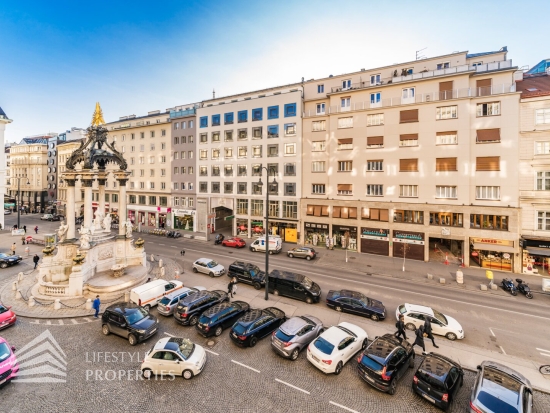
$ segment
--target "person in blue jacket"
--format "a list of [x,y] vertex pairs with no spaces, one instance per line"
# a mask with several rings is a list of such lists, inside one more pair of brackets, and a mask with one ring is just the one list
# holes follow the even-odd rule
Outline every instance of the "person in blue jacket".
[[97,295],[93,302],[93,309],[95,310],[95,314],[94,317],[97,318],[98,318],[98,316],[100,308],[100,300],[99,295]]

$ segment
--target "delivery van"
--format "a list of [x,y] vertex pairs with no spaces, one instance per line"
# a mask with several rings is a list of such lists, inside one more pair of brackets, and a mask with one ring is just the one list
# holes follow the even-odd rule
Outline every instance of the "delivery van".
[[130,301],[149,310],[151,307],[156,306],[161,299],[166,295],[183,288],[183,282],[175,280],[169,281],[158,279],[159,280],[154,280],[140,286],[133,288],[130,293]]
[[[282,241],[280,237],[276,236],[269,236],[269,254],[277,254],[281,252],[282,248]],[[254,252],[258,251],[262,252],[266,252],[266,237],[260,237],[250,244],[250,250]]]

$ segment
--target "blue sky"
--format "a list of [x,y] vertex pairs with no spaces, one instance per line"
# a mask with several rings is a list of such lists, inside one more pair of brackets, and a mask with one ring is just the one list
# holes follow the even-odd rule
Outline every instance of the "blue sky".
[[475,52],[495,50],[507,45],[515,66],[533,65],[550,55],[545,39],[550,1],[464,1],[457,2],[392,0],[387,2],[361,1],[139,1],[21,1],[1,0],[0,5],[0,105],[14,122],[6,127],[6,142],[18,141],[25,136],[46,132],[61,132],[72,127],[88,127],[96,100],[100,102],[107,122],[132,114],[140,116],[148,112],[211,98],[213,89],[220,96],[316,78],[415,59],[415,51],[427,47],[422,53],[428,57],[464,50]]

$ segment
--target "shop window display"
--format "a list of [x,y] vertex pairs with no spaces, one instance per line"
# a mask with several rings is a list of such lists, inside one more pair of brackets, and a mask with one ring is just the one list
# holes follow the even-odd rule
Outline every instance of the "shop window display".
[[238,236],[243,236],[247,237],[248,235],[248,220],[246,219],[237,219],[236,226],[237,224],[236,231]]
[[325,246],[328,238],[330,241],[328,227],[328,224],[309,223],[305,223],[305,243],[310,245],[317,246]]
[[264,226],[263,221],[252,221],[251,224],[251,228],[252,236],[260,236],[264,234]]

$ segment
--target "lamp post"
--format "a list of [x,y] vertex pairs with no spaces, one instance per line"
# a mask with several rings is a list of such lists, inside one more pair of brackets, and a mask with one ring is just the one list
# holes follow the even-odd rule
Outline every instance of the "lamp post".
[[[267,173],[267,180],[266,197],[265,220],[266,218],[265,233],[266,238],[265,267],[266,282],[265,287],[265,300],[268,300],[269,270],[269,208],[269,181],[270,171],[267,167],[263,167],[260,169],[265,169]],[[258,186],[262,187],[263,183],[260,176]],[[272,174],[274,178],[272,184],[277,184],[275,177],[275,173]]]
[[[9,179],[8,181],[8,185],[11,185],[11,179],[16,179],[18,183],[17,192],[17,201],[16,205],[17,209],[17,229],[20,229],[20,206],[21,201],[20,200],[20,181],[21,177],[14,177]],[[30,185],[30,181],[27,177],[27,185]]]

